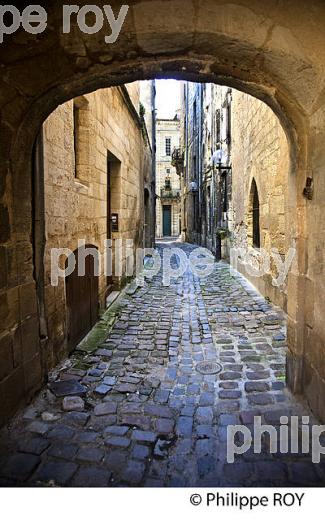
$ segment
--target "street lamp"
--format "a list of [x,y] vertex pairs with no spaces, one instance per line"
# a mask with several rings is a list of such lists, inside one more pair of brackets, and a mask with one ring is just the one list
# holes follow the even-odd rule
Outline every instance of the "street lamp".
[[219,149],[214,152],[211,158],[212,164],[212,166],[217,168],[219,171],[224,170],[230,170],[232,166],[224,166],[223,163],[225,163],[228,157],[226,152],[220,147]]
[[198,186],[196,181],[192,181],[191,183],[190,181],[190,190],[191,192],[195,192],[198,191]]

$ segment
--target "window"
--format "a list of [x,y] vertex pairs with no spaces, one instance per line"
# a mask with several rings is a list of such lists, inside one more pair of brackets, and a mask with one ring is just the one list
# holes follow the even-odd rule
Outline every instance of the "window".
[[77,105],[75,101],[73,104],[73,114],[74,136],[74,145],[75,167],[75,178],[79,178],[78,172],[78,168],[80,164],[80,113],[80,109]]
[[226,108],[226,132],[227,144],[230,145],[231,141],[231,104],[229,101]]
[[216,142],[219,143],[221,139],[221,115],[220,110],[219,108],[216,112]]
[[89,185],[89,167],[91,143],[91,137],[89,129],[90,127],[90,113],[87,99],[83,96],[73,99],[73,141],[75,165],[75,179],[87,186]]
[[167,168],[166,170],[166,174],[170,174],[171,171],[170,168]]
[[170,190],[171,188],[171,180],[168,178],[166,178],[165,181],[165,188],[166,190]]
[[170,137],[166,137],[165,140],[165,146],[166,156],[171,156],[171,139]]
[[222,211],[223,213],[227,213],[228,209],[228,192],[227,173],[225,172],[223,172],[221,176],[222,184]]

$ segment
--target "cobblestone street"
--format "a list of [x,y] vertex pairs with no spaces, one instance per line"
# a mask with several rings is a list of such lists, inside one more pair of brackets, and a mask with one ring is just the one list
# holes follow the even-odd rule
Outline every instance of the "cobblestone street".
[[[322,485],[325,480],[325,464],[312,464],[309,454],[269,454],[267,436],[262,440],[262,454],[254,454],[252,448],[245,454],[236,456],[235,463],[229,465],[226,460],[227,425],[240,424],[252,427],[254,416],[261,416],[264,423],[277,426],[281,415],[310,415],[309,411],[285,390],[285,320],[281,312],[262,298],[244,278],[230,270],[228,264],[218,263],[209,279],[199,279],[189,272],[168,287],[163,287],[160,275],[137,289],[131,285],[105,314],[97,326],[71,357],[52,372],[47,388],[1,432],[0,485],[26,486],[255,486]],[[215,362],[222,364],[222,372],[205,375],[201,369],[213,372]],[[188,254],[195,246],[174,243]],[[160,249],[171,244],[161,243]]]

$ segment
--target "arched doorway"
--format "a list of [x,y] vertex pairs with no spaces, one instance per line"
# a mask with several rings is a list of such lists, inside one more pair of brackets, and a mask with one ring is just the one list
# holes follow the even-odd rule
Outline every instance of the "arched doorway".
[[255,179],[253,178],[251,185],[249,204],[248,223],[248,238],[249,242],[252,246],[256,248],[260,248],[261,244],[260,227],[260,207],[259,196],[257,187]]

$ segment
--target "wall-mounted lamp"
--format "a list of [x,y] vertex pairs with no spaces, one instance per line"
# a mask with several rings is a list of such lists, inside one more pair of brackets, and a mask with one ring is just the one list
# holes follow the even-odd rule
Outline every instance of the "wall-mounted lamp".
[[189,187],[191,192],[195,192],[198,191],[198,186],[196,181],[191,181]]
[[211,158],[212,165],[220,171],[221,170],[230,170],[232,166],[225,166],[223,165],[227,160],[228,157],[226,152],[221,148],[220,148],[214,152]]

